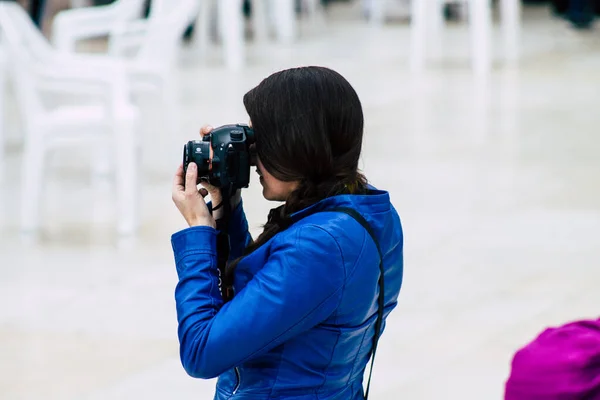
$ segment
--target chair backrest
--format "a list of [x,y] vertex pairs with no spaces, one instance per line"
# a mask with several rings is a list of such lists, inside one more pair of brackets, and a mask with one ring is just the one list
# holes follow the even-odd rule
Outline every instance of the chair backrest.
[[[36,79],[35,70],[54,57],[53,49],[39,30],[33,23],[24,9],[17,2],[0,2],[0,28],[8,59],[8,68],[14,81],[16,98],[20,109],[34,115],[44,109],[39,94],[36,90]],[[33,119],[24,117],[25,129],[29,128],[28,124]]]
[[170,65],[175,62],[180,43],[184,33],[187,28],[197,17],[199,10],[198,0],[152,0],[149,14],[146,22],[147,26],[140,44],[136,57],[138,62],[150,63],[164,65]]
[[61,52],[68,53],[72,53],[76,52],[76,44],[81,40],[104,36],[120,29],[132,21],[140,19],[143,15],[145,0],[117,0],[109,4],[89,7],[82,7],[63,10],[57,13],[54,18],[52,25],[52,42],[54,47]]
[[36,60],[46,59],[52,57],[53,51],[52,46],[35,25],[23,7],[15,2],[0,2],[0,25],[4,31],[5,39],[9,45],[13,44],[18,51],[18,55],[30,57]]
[[[112,3],[103,7],[112,8],[114,12],[118,19],[114,23],[119,23],[126,22],[142,18],[145,4],[145,0],[117,0]],[[151,4],[153,1],[151,0]]]

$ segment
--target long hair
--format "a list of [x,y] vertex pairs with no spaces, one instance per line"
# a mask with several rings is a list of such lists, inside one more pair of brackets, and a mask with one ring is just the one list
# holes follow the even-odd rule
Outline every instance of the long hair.
[[[246,256],[264,244],[291,224],[291,215],[332,195],[366,193],[367,181],[358,169],[362,145],[364,118],[361,104],[357,94],[348,81],[337,72],[323,67],[301,67],[278,72],[268,77],[244,96],[243,101],[252,123],[256,139],[256,152],[265,169],[278,180],[290,182],[295,181],[300,184],[287,198],[284,205],[271,210],[263,232],[245,251]],[[233,275],[240,258],[228,264],[223,275],[223,284],[230,289],[233,285]]]

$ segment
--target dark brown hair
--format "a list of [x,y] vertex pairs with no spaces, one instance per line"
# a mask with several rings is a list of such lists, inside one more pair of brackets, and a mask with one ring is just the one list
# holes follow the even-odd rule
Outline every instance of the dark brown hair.
[[[366,178],[357,170],[362,147],[364,118],[361,104],[357,94],[348,81],[337,72],[323,67],[301,67],[278,72],[263,80],[260,84],[245,95],[243,100],[255,133],[257,154],[266,170],[280,181],[300,181],[298,188],[289,195],[283,206],[271,210],[263,232],[246,250],[246,255],[257,249],[292,223],[290,215],[331,196],[347,193],[365,193],[367,184]],[[241,259],[229,264],[224,272],[223,283],[226,287],[232,288],[235,268]]]

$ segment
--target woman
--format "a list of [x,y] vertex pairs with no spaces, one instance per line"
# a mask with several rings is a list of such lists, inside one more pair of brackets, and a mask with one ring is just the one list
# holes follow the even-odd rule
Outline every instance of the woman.
[[[220,276],[216,263],[216,220],[203,200],[206,190],[196,191],[197,168],[191,163],[185,178],[181,165],[176,175],[173,190],[174,201],[190,227],[173,235],[172,242],[179,280],[175,293],[179,325],[180,353],[183,366],[191,376],[202,378],[219,377],[215,399],[364,399],[362,385],[364,370],[370,356],[378,316],[380,248],[383,255],[384,283],[382,316],[384,320],[396,304],[403,275],[403,237],[400,221],[387,193],[370,187],[358,169],[363,133],[362,107],[356,92],[340,74],[326,68],[304,67],[274,73],[245,95],[244,102],[255,132],[258,172],[266,200],[286,202],[272,211],[261,235],[252,242],[240,198],[234,199],[229,228],[231,245],[230,262],[222,275],[225,296],[219,290]],[[334,210],[341,207],[353,209],[364,216],[378,243],[374,242],[366,228],[346,213]],[[221,202],[219,190],[205,185],[216,204]]]

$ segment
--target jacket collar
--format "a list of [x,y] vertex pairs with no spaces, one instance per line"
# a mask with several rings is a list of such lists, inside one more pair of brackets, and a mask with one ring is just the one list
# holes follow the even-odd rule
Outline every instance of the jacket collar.
[[346,194],[329,197],[314,204],[291,215],[292,220],[297,220],[314,213],[338,207],[347,207],[352,208],[360,212],[383,212],[388,211],[391,207],[389,195],[388,191],[379,190],[369,185],[369,191],[363,195],[354,195]]

